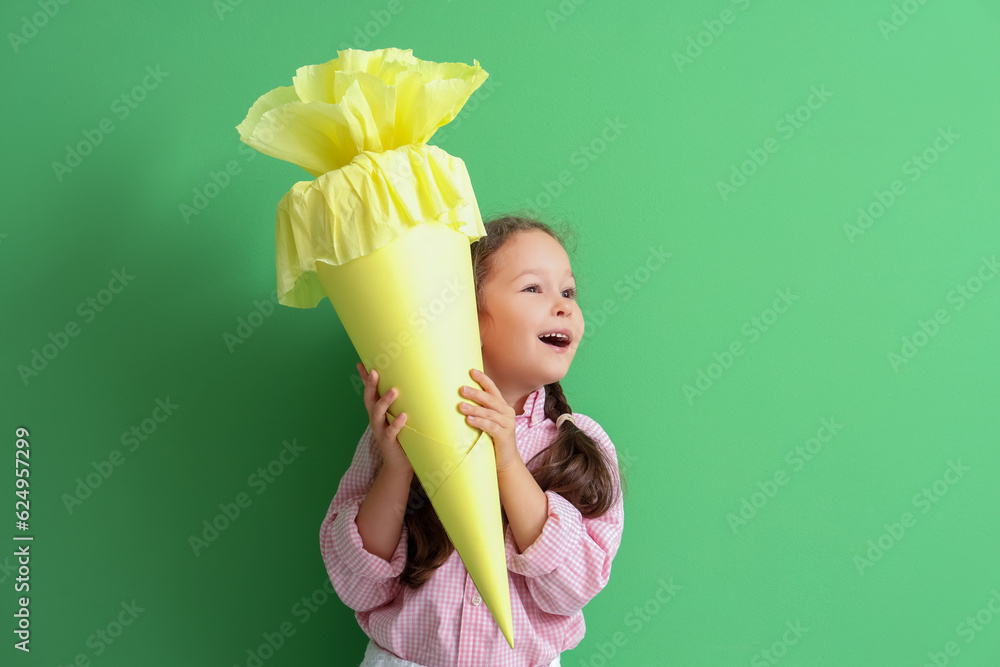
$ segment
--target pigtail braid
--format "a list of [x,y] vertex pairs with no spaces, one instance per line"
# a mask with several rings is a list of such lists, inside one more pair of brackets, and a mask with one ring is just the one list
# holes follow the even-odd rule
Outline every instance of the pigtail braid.
[[[565,497],[588,519],[604,514],[618,499],[618,494],[623,493],[615,479],[612,466],[617,467],[617,462],[608,461],[594,440],[571,421],[565,420],[551,444],[534,456],[529,464],[538,460],[536,467],[529,466],[536,481],[542,490],[551,490]],[[554,421],[561,415],[572,412],[559,382],[545,385],[545,402],[544,409],[546,417]]]

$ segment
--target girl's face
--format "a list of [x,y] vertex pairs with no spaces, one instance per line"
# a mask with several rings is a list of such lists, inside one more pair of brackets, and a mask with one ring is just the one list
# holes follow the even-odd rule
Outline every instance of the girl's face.
[[[584,331],[584,318],[575,296],[575,282],[567,255],[560,243],[542,230],[516,232],[495,255],[492,274],[482,289],[486,310],[478,315],[483,348],[484,372],[497,384],[509,404],[519,411],[527,395],[541,386],[561,380],[567,374]],[[540,335],[560,330],[569,338],[564,347],[556,347],[539,339]]]

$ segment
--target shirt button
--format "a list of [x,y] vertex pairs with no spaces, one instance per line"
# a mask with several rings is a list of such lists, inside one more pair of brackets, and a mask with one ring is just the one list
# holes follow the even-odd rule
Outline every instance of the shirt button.
[[482,602],[482,598],[477,594],[472,597],[472,601],[473,605],[478,606]]

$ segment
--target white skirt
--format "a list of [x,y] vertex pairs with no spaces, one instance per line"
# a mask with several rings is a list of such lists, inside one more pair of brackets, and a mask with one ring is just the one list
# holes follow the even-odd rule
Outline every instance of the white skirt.
[[407,660],[401,658],[382,648],[370,639],[365,652],[363,660],[359,667],[389,667],[390,665],[400,667],[424,667],[423,665]]
[[[370,639],[362,662],[359,667],[426,667],[417,663],[403,659],[382,648]],[[556,655],[556,658],[550,663],[548,667],[561,667],[560,657]]]

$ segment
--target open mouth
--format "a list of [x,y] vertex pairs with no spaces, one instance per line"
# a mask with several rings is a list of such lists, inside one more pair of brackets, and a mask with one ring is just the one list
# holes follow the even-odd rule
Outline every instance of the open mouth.
[[558,349],[566,349],[570,344],[570,340],[568,336],[560,333],[550,333],[538,337],[540,341],[551,347]]

